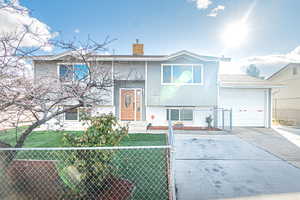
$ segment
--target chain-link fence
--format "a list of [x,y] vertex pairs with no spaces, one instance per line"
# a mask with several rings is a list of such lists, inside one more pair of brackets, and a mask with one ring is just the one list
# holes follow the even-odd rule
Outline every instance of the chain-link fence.
[[167,199],[173,199],[173,194],[174,188],[171,184],[173,180],[172,167],[170,160],[171,150],[170,146],[145,146],[141,147],[114,147],[68,148],[22,148],[18,149],[8,148],[0,148],[0,199],[8,200],[54,199],[98,199],[105,200],[150,199],[154,200]]

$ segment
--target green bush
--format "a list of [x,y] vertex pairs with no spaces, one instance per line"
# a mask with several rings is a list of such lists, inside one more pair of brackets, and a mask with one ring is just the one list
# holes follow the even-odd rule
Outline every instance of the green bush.
[[208,116],[207,116],[205,120],[208,125],[208,129],[212,128],[212,125],[213,119],[211,115],[210,115]]
[[[69,165],[64,168],[61,172],[62,179],[71,189],[73,193],[76,193],[83,197],[89,197],[97,195],[107,188],[109,186],[106,182],[109,177],[117,175],[111,173],[114,171],[111,162],[114,154],[114,150],[76,150],[68,155],[69,160],[68,161]],[[63,140],[67,146],[76,147],[103,147],[120,145],[119,144],[122,138],[128,134],[128,127],[121,127],[116,118],[111,114],[95,117],[84,117],[85,122],[89,124],[89,126],[85,132],[81,135],[65,134]]]

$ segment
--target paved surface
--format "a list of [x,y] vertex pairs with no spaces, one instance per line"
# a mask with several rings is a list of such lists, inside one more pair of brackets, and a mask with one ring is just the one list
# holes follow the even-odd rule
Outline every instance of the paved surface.
[[277,200],[275,199],[283,200],[300,199],[300,170],[270,153],[247,142],[234,135],[210,135],[188,134],[176,134],[175,137],[176,150],[175,173],[178,200],[195,200],[226,199]]
[[246,141],[273,154],[282,159],[299,168],[300,168],[300,130],[291,128],[281,127],[274,127],[273,129],[259,128],[235,128],[232,133],[236,135]]

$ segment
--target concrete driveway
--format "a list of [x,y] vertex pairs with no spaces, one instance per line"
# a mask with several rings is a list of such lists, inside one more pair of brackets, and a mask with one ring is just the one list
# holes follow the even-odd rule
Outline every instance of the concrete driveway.
[[188,134],[175,134],[176,155],[175,168],[175,174],[178,200],[193,200],[226,199],[232,199],[277,200],[275,199],[283,200],[300,199],[300,169],[293,166],[261,148],[247,142],[234,135],[210,135]]

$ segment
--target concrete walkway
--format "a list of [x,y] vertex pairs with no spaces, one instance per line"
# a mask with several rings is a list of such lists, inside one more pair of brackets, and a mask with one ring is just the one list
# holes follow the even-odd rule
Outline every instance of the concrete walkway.
[[176,149],[175,174],[178,200],[195,200],[226,199],[243,199],[264,200],[275,199],[283,200],[300,199],[300,169],[295,167],[262,149],[248,143],[234,135],[210,135],[188,134],[175,134],[176,144]]

